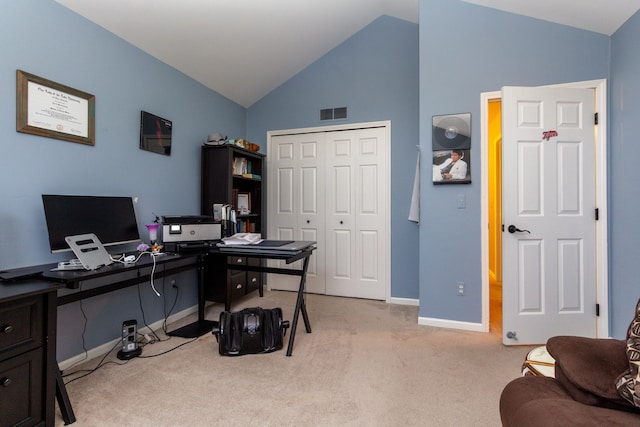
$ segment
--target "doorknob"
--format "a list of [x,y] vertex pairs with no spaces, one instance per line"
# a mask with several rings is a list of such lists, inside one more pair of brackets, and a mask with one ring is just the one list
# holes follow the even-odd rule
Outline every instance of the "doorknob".
[[509,225],[508,228],[508,232],[514,234],[512,233],[519,232],[525,232],[530,234],[530,232],[529,230],[525,230],[517,228],[515,225]]

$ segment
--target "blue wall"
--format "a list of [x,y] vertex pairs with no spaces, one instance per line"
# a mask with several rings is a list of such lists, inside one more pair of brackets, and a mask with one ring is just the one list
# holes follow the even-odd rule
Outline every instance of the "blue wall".
[[[0,69],[0,137],[2,148],[0,165],[0,269],[67,260],[72,253],[50,255],[41,199],[43,193],[138,196],[139,200],[136,207],[141,236],[148,236],[143,224],[153,219],[153,214],[198,214],[200,209],[200,146],[207,133],[218,132],[242,137],[245,131],[246,110],[171,68],[51,0],[11,0],[3,3],[0,18],[2,57]],[[39,76],[96,95],[96,144],[91,146],[15,132],[16,68]],[[119,336],[122,320],[135,319],[142,325],[137,290],[133,287],[82,302],[88,318],[85,347],[90,349]],[[173,121],[172,156],[165,156],[138,149],[140,110],[145,110]],[[59,341],[58,359],[62,360],[82,352],[81,332],[84,322],[79,302],[59,308]],[[185,273],[176,279],[181,291],[176,311],[192,306],[196,303],[195,274]],[[147,322],[153,322],[163,317],[162,305],[146,284],[141,289]],[[175,296],[174,290],[167,285],[167,298],[169,307]]]
[[[458,1],[442,0],[420,0],[420,139],[423,153],[430,152],[431,136],[430,122],[433,115],[467,112],[472,114],[471,158],[476,160],[472,165],[472,185],[435,186],[430,183],[430,177],[424,175],[421,184],[421,196],[428,208],[423,210],[420,229],[420,317],[478,323],[482,321],[481,248],[481,216],[480,155],[480,94],[511,85],[531,86],[609,78],[609,37]],[[465,297],[458,297],[455,284],[460,281],[465,282]],[[457,209],[457,198],[460,194],[466,198],[466,209]]]
[[[138,196],[137,215],[141,226],[156,214],[190,214],[199,212],[199,148],[205,135],[214,132],[247,138],[264,146],[267,130],[320,126],[319,108],[349,106],[350,122],[392,120],[392,297],[421,299],[420,316],[477,323],[481,322],[480,239],[480,162],[473,163],[472,185],[434,187],[426,175],[422,180],[423,218],[420,228],[407,219],[418,140],[424,153],[430,153],[430,125],[432,115],[462,112],[472,112],[472,159],[480,151],[479,94],[508,85],[540,85],[611,77],[611,116],[610,162],[619,166],[610,169],[610,305],[612,335],[623,337],[639,290],[632,267],[637,257],[633,236],[638,194],[634,153],[640,149],[633,139],[638,132],[640,62],[635,47],[640,39],[640,19],[637,15],[611,38],[596,34],[451,0],[420,0],[420,26],[383,16],[246,110],[50,0],[10,0],[4,3],[0,21],[3,58],[0,65],[0,134],[3,149],[0,164],[0,269],[64,260],[69,256],[49,254],[40,194],[46,193]],[[94,147],[15,132],[15,69],[20,69],[96,95],[96,143]],[[93,348],[119,336],[120,322],[133,317],[142,323],[135,287],[84,301],[81,305],[88,317],[86,348]],[[145,110],[174,121],[173,155],[169,157],[138,150],[139,110]],[[59,308],[59,360],[82,353],[81,333],[84,322],[79,302]],[[177,310],[195,305],[194,274],[184,273],[176,278],[181,289]],[[140,286],[147,323],[163,318],[163,307],[147,286]],[[466,297],[456,297],[453,282],[465,281]],[[467,198],[467,209],[455,208],[460,193]],[[167,299],[172,302],[172,289],[167,289]]]
[[640,170],[636,162],[640,155],[640,145],[637,140],[640,133],[640,56],[637,51],[640,40],[640,13],[636,13],[612,37],[612,46],[610,110],[609,177],[610,190],[609,217],[610,255],[609,259],[610,287],[611,327],[614,337],[624,338],[627,328],[633,317],[635,304],[640,296],[640,276],[635,268],[640,258],[640,248],[638,244],[638,212],[640,200]]
[[[270,130],[288,129],[387,120],[391,120],[391,297],[418,299],[418,241],[417,224],[407,221],[413,183],[418,140],[418,25],[391,17],[382,16],[249,108],[247,119],[248,139],[266,147],[266,133]],[[348,106],[349,120],[319,122],[319,109]]]

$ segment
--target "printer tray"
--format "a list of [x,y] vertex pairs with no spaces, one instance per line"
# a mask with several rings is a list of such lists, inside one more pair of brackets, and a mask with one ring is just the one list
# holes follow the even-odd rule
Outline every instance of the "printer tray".
[[165,250],[168,252],[180,253],[197,252],[208,251],[212,245],[210,242],[204,241],[198,242],[173,242],[165,243]]

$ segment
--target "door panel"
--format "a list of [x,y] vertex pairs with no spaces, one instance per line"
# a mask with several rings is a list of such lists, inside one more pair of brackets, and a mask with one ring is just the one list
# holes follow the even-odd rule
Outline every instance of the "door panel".
[[327,206],[327,243],[329,251],[336,255],[327,259],[327,294],[376,299],[386,299],[386,262],[384,262],[388,247],[384,232],[388,221],[386,213],[388,177],[386,169],[386,137],[383,127],[343,132],[332,132],[327,135],[327,166],[330,179],[326,187],[335,190],[335,196],[328,199]]
[[[288,240],[306,240],[318,242],[317,249],[310,258],[307,275],[306,288],[311,293],[325,293],[324,268],[318,268],[324,265],[325,248],[324,243],[324,165],[322,160],[324,133],[278,136],[271,138],[269,159],[270,165],[267,170],[270,177],[274,177],[276,184],[269,187],[268,194],[268,206],[269,238]],[[269,288],[274,289],[297,291],[299,284],[299,277],[270,274],[268,278]],[[296,269],[302,268],[302,261],[287,265],[284,261],[269,260],[268,265]],[[267,182],[273,182],[272,178],[268,178]]]
[[[596,336],[596,311],[595,198],[594,94],[592,90],[557,88],[504,88],[502,100],[503,134],[503,221],[505,225],[503,237],[503,331],[505,344],[544,344],[551,335]],[[511,224],[520,230],[513,233],[508,231]],[[507,338],[508,332],[515,333],[515,338]]]

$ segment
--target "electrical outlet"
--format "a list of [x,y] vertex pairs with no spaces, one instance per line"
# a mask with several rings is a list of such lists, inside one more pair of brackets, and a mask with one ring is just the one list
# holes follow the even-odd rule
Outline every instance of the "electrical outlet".
[[464,286],[464,282],[458,282],[457,285],[457,295],[459,296],[463,296],[465,291]]

